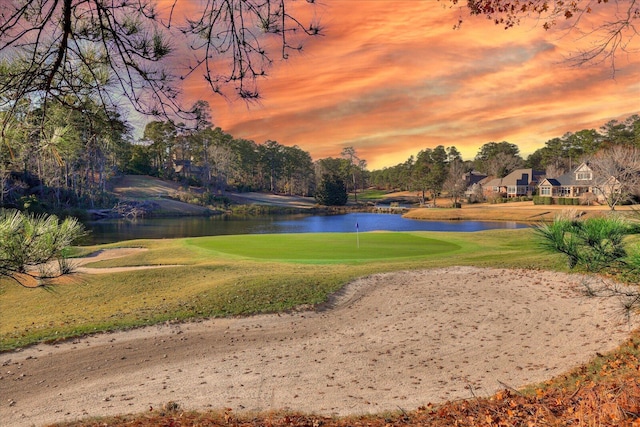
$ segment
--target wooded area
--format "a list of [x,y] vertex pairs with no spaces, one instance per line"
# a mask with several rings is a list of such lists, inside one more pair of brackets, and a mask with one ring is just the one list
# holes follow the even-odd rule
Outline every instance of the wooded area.
[[[457,147],[434,146],[425,140],[425,149],[398,165],[370,172],[356,147],[346,147],[334,158],[314,159],[302,148],[271,140],[259,142],[236,138],[212,124],[208,103],[200,100],[188,109],[180,101],[181,81],[199,73],[212,92],[228,96],[232,93],[245,100],[260,98],[257,81],[265,76],[274,59],[283,59],[302,49],[305,40],[324,33],[313,1],[296,3],[282,0],[236,0],[221,2],[203,0],[195,5],[179,0],[169,1],[161,11],[154,0],[123,0],[116,3],[97,0],[44,0],[37,2],[10,1],[0,14],[0,206],[36,211],[62,211],[74,208],[113,207],[115,201],[107,190],[108,179],[123,173],[146,174],[204,187],[206,203],[229,191],[265,191],[283,194],[314,195],[318,188],[333,188],[340,181],[357,202],[359,190],[373,186],[385,190],[413,190],[421,195],[422,202],[445,191],[456,204],[466,187],[461,180],[472,169],[497,178],[521,166],[547,170],[547,176],[557,176],[600,149],[615,145],[639,145],[639,117],[635,115],[622,122],[610,121],[599,130],[587,129],[552,139],[525,160],[516,145],[505,141],[485,143],[473,160],[462,161]],[[532,16],[547,30],[562,20],[580,32],[585,17],[596,11],[609,18],[588,31],[595,39],[593,50],[583,51],[575,57],[578,62],[606,60],[614,65],[616,53],[623,52],[638,33],[633,24],[639,15],[636,2],[620,1],[608,6],[607,1],[550,2],[541,0],[524,3],[507,0],[469,0],[465,5],[470,15],[482,15],[507,29]],[[134,140],[132,127],[121,114],[128,109],[151,115],[157,119],[147,124],[142,140]],[[168,57],[178,50],[177,44],[185,45],[190,58],[179,66]],[[173,12],[186,7],[185,19],[179,22]],[[458,7],[459,0],[450,0],[451,7]]]
[[45,110],[25,102],[14,110],[15,118],[8,120],[7,134],[10,143],[0,147],[0,205],[31,211],[62,211],[74,208],[112,208],[117,201],[108,192],[108,180],[121,174],[149,175],[180,182],[186,186],[202,187],[209,203],[229,192],[263,191],[279,194],[313,196],[319,188],[327,189],[327,181],[340,181],[357,202],[358,193],[367,188],[414,191],[420,195],[423,203],[435,194],[447,193],[457,202],[467,189],[465,174],[476,171],[489,176],[502,177],[515,169],[524,167],[546,171],[547,176],[555,177],[569,171],[601,150],[617,146],[640,147],[640,118],[637,114],[623,121],[609,121],[598,130],[586,129],[551,139],[528,157],[523,158],[517,145],[505,141],[484,143],[479,149],[474,159],[464,161],[456,147],[425,148],[402,163],[391,167],[369,171],[365,159],[361,159],[355,147],[347,147],[335,157],[314,160],[309,153],[297,146],[289,146],[270,140],[261,143],[233,136],[211,123],[211,114],[206,101],[198,101],[191,109],[196,112],[193,122],[177,123],[170,120],[148,122],[139,141],[132,138],[133,128],[114,110],[105,112],[99,105],[88,101],[73,107],[51,102]]

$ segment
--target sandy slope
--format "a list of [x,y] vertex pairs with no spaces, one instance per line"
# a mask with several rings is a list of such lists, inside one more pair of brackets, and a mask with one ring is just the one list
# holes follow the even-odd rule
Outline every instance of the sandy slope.
[[635,324],[625,324],[618,311],[618,302],[612,299],[588,299],[578,291],[577,277],[547,272],[456,267],[444,269],[382,274],[358,280],[350,285],[321,311],[218,320],[152,327],[133,331],[98,335],[56,345],[40,345],[17,352],[0,354],[0,418],[6,426],[28,426],[92,416],[144,411],[174,400],[186,409],[225,408],[256,411],[287,408],[325,414],[352,414],[414,408],[427,403],[489,394],[505,385],[516,387],[550,378],[620,343]]

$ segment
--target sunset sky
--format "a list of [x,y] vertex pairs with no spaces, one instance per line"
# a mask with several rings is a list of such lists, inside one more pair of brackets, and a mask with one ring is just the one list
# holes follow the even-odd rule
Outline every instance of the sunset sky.
[[296,145],[310,153],[314,160],[325,157],[338,157],[345,146],[353,146],[372,170],[401,163],[425,148],[456,146],[466,159],[472,159],[483,143],[506,141],[518,145],[524,157],[544,145],[546,141],[570,131],[599,127],[611,119],[621,120],[640,112],[640,53],[619,55],[614,80],[610,63],[578,68],[570,68],[563,59],[575,50],[577,34],[560,30],[545,31],[533,21],[507,31],[485,19],[466,17],[461,29],[453,30],[461,12],[435,0],[323,0],[316,8],[316,14],[324,27],[323,36],[306,41],[303,52],[292,56],[286,62],[276,61],[267,78],[259,84],[263,98],[258,105],[249,105],[239,100],[230,101],[209,93],[203,83],[191,81],[184,94],[190,99],[206,99],[211,105],[214,124],[237,138],[248,138],[260,143],[270,139],[289,146]]

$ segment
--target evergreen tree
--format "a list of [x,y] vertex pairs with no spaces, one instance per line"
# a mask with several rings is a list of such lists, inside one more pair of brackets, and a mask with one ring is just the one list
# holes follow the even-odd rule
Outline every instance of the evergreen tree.
[[64,260],[64,251],[75,240],[84,234],[84,228],[75,218],[69,218],[60,222],[56,216],[50,215],[32,215],[10,210],[12,211],[0,211],[0,276],[12,279],[22,286],[27,287],[34,287],[48,285],[52,279],[72,272],[71,268]]
[[348,196],[344,181],[339,177],[335,175],[324,174],[315,192],[315,197],[319,204],[330,206],[342,206],[347,204]]

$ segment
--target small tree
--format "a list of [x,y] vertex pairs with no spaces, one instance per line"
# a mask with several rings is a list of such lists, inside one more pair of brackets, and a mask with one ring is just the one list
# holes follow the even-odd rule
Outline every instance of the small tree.
[[0,211],[0,277],[6,277],[12,279],[22,286],[27,287],[36,287],[50,284],[51,279],[71,273],[72,269],[65,261],[64,252],[74,240],[84,235],[84,227],[74,218],[68,218],[61,222],[54,215],[41,215],[37,216],[24,214],[19,211]]
[[[363,169],[358,165],[362,165],[361,160],[358,156],[355,148],[351,146],[350,147],[346,147],[342,150],[341,155],[343,158],[347,160],[346,167],[347,165],[346,173],[347,177],[350,177],[353,191],[354,199],[355,203],[357,203],[357,178],[356,174]],[[366,161],[363,165],[366,167]]]
[[[584,220],[578,220],[558,217],[552,223],[538,226],[535,230],[542,247],[548,251],[565,255],[570,269],[579,268],[591,273],[606,273],[609,277],[617,275],[625,280],[637,283],[640,270],[640,252],[637,246],[633,248],[628,247],[628,236],[640,232],[640,229],[619,216],[589,218]],[[588,281],[583,282],[589,295],[606,296],[615,296],[621,298],[623,307],[627,315],[640,308],[640,292],[636,289],[625,288],[610,280],[602,277],[602,286],[595,288]]]
[[611,210],[615,210],[616,205],[628,199],[631,195],[635,193],[640,184],[640,152],[637,148],[628,146],[614,146],[610,148],[599,152],[593,157],[589,163],[594,175],[594,180],[596,187],[604,197]]
[[471,186],[471,190],[469,195],[468,198],[469,203],[480,203],[484,201],[485,201],[485,197],[483,189],[481,185],[477,183],[475,183]]
[[319,204],[330,206],[342,206],[346,204],[348,199],[348,196],[344,182],[341,178],[335,175],[324,174],[315,192],[315,197]]
[[444,188],[448,193],[452,201],[454,207],[460,207],[459,201],[464,194],[467,187],[466,181],[464,176],[465,172],[464,164],[461,160],[455,159],[449,163],[447,177],[444,183]]

